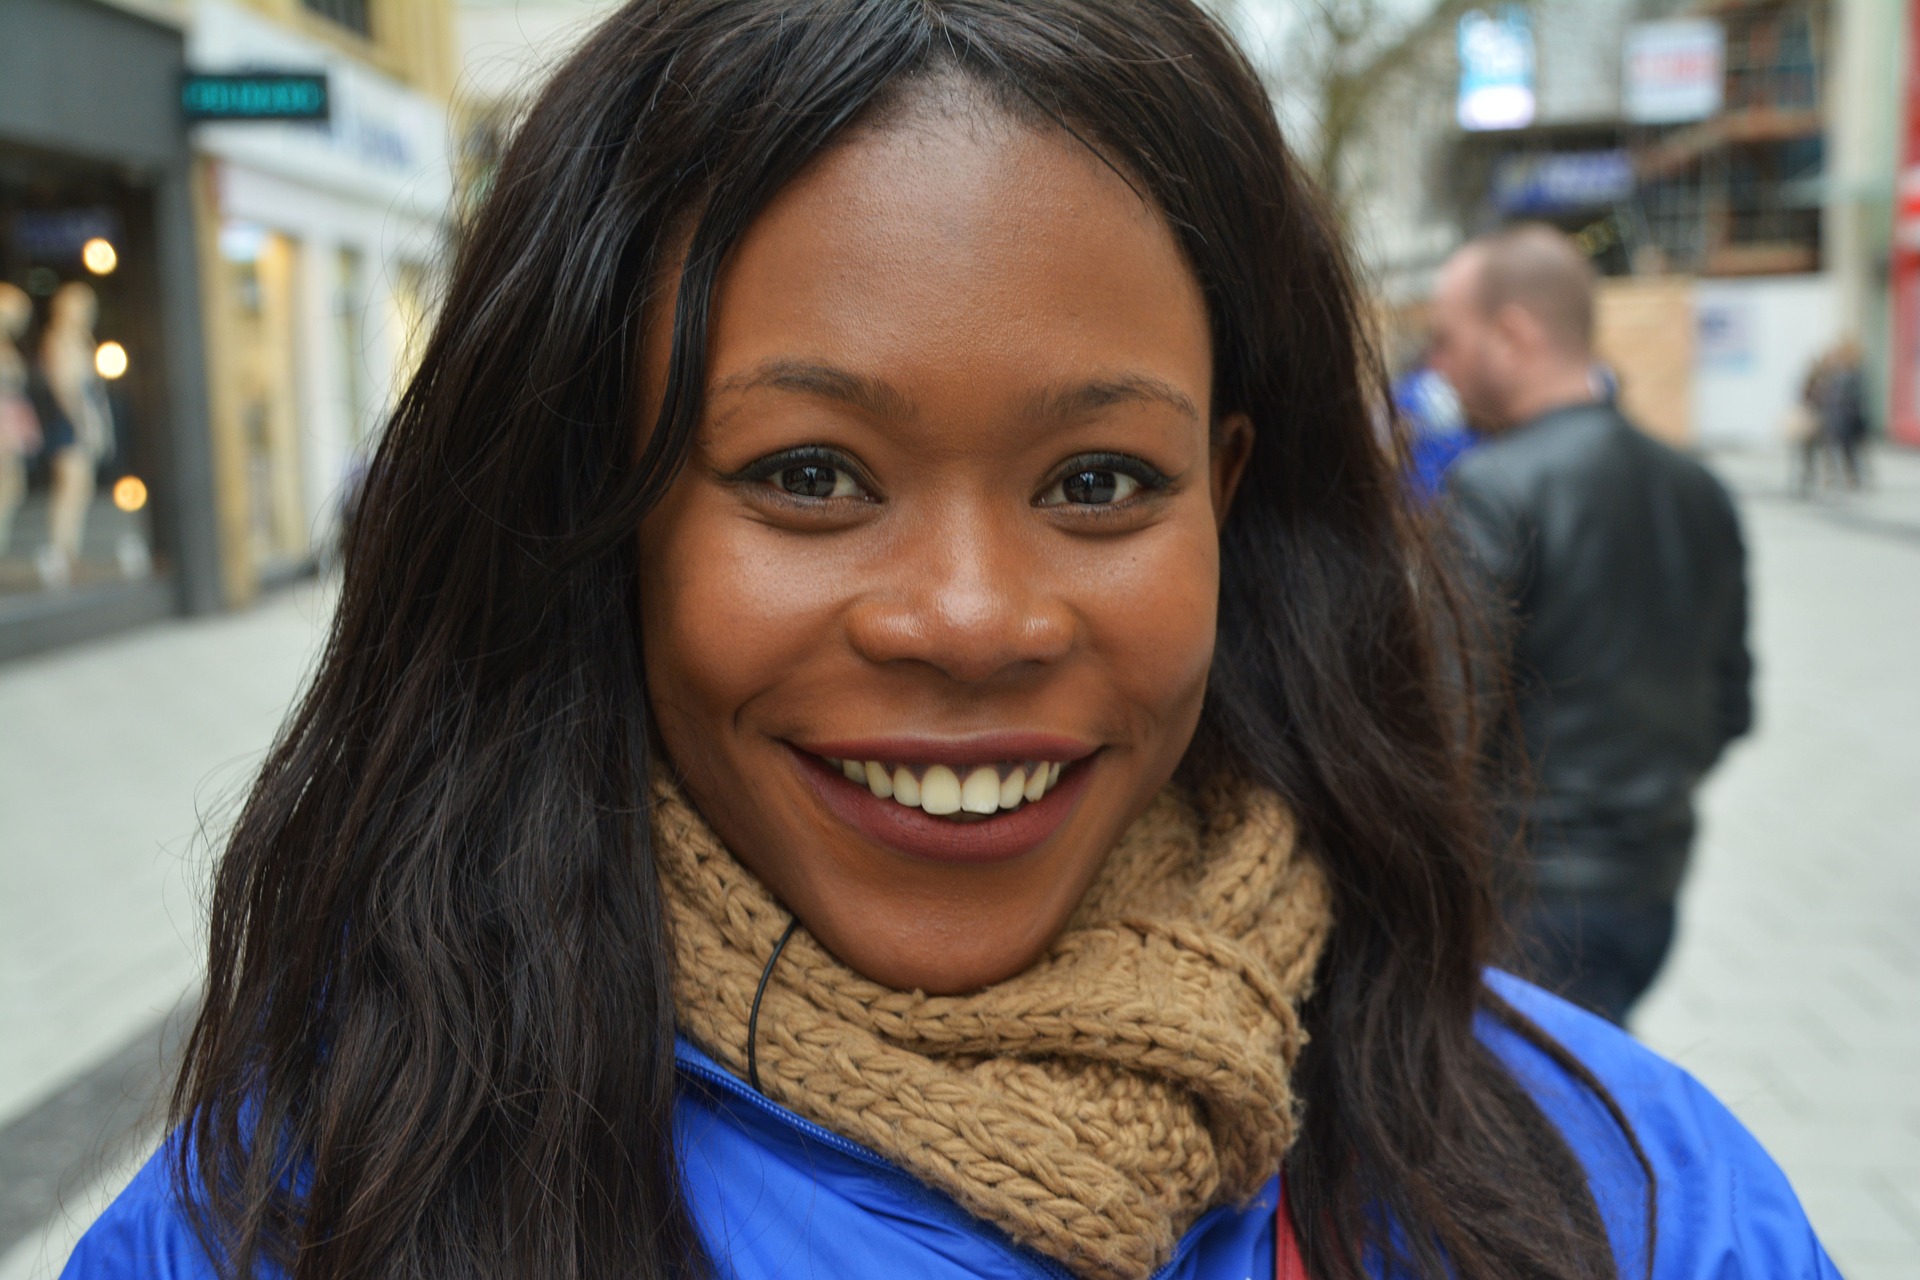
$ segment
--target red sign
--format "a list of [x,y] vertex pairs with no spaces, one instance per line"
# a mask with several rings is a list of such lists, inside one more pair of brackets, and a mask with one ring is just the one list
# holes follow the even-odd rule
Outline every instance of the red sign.
[[1920,56],[1916,56],[1915,41],[1920,38],[1920,0],[1908,0],[1909,39],[1905,83],[1901,161],[1892,262],[1892,340],[1890,353],[1892,404],[1888,432],[1893,438],[1920,446]]

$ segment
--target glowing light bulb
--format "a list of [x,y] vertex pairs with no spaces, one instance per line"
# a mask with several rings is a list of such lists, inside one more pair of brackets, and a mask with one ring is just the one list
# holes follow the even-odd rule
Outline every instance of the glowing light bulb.
[[117,379],[126,373],[129,365],[128,353],[119,342],[109,341],[100,344],[97,348],[94,360],[96,371],[102,378],[110,380]]
[[128,475],[117,480],[112,489],[112,499],[116,507],[122,511],[131,513],[141,509],[146,505],[148,498],[148,488],[138,476]]
[[115,248],[107,239],[96,237],[86,241],[82,247],[82,260],[87,270],[97,275],[106,275],[111,273],[117,268],[118,256]]

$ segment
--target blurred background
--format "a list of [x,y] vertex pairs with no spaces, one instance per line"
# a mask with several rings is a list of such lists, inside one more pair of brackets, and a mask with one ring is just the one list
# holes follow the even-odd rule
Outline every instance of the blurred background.
[[[486,194],[504,144],[547,69],[612,6],[593,0],[0,0],[0,407],[0,453],[0,1280],[57,1272],[73,1239],[155,1138],[156,1099],[196,983],[204,881],[225,820],[313,657],[331,602],[327,573],[365,455],[418,350],[460,217]],[[1364,259],[1394,372],[1417,380],[1435,269],[1467,237],[1514,221],[1546,221],[1572,234],[1602,274],[1598,345],[1625,409],[1649,432],[1704,457],[1737,494],[1752,554],[1760,728],[1710,780],[1677,951],[1633,1030],[1707,1080],[1786,1167],[1846,1276],[1863,1280],[1920,1275],[1920,578],[1920,0],[1211,0],[1260,63],[1296,146],[1335,200]],[[1860,371],[1867,435],[1857,476],[1812,422],[1810,375],[1838,361]],[[1459,432],[1443,396],[1408,382],[1415,420],[1432,437]]]

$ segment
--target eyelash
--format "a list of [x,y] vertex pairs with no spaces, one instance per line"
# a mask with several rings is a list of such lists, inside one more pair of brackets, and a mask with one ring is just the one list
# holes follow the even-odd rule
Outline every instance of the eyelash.
[[[850,459],[838,451],[821,446],[804,446],[768,455],[723,478],[726,482],[758,485],[778,500],[810,508],[830,501],[875,501],[875,486]],[[1140,495],[1153,495],[1167,490],[1175,479],[1135,456],[1100,452],[1075,456],[1061,465],[1040,492],[1043,496],[1064,485],[1068,479],[1089,472],[1108,472],[1133,480]],[[813,465],[843,473],[865,492],[861,498],[806,497],[785,491],[775,482],[787,470]],[[1139,498],[1133,494],[1110,503],[1034,502],[1034,506],[1069,508],[1084,516],[1103,516],[1131,507]]]
[[799,505],[811,505],[836,500],[832,498],[811,498],[786,492],[776,482],[785,471],[799,467],[816,466],[844,473],[865,492],[865,497],[853,500],[869,502],[874,500],[875,487],[852,461],[837,451],[819,446],[804,446],[779,452],[757,460],[741,470],[722,477],[727,482],[760,485],[779,500]]
[[[1173,485],[1173,478],[1137,457],[1113,453],[1091,453],[1071,458],[1060,467],[1041,493],[1048,494],[1071,478],[1087,472],[1109,472],[1134,480],[1140,496],[1161,493]],[[1066,502],[1041,504],[1037,499],[1035,505],[1072,508],[1082,515],[1102,516],[1124,510],[1140,500],[1139,496],[1130,495],[1114,502],[1101,504],[1086,504]]]

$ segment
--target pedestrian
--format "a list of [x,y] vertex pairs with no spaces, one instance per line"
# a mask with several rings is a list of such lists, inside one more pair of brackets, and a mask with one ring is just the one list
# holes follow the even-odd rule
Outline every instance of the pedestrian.
[[371,1277],[1052,1277],[1207,1280],[1260,1276],[1693,1277],[1752,1266],[1833,1275],[1781,1173],[1700,1086],[1601,1022],[1487,966],[1492,912],[1482,820],[1432,625],[1442,590],[1380,438],[1364,307],[1335,225],[1284,148],[1266,88],[1218,24],[1188,0],[656,0],[612,17],[543,90],[459,250],[442,316],[370,466],[327,654],[240,817],[213,888],[209,975],[166,1147],[78,1247],[71,1275]]
[[1658,974],[1673,938],[1677,900],[1695,831],[1694,794],[1701,779],[1751,721],[1744,554],[1737,516],[1726,490],[1701,465],[1644,434],[1592,391],[1593,273],[1584,256],[1556,229],[1525,225],[1472,242],[1449,261],[1436,287],[1434,359],[1486,440],[1450,473],[1454,521],[1501,617],[1530,778],[1519,806],[1529,848],[1530,893],[1512,895],[1508,912],[1545,985],[1619,1023]]
[[1811,498],[1820,486],[1823,458],[1826,453],[1826,438],[1819,404],[1822,382],[1826,372],[1827,361],[1824,355],[1814,361],[1801,383],[1799,393],[1787,414],[1785,433],[1792,451],[1793,462],[1790,489],[1796,497]]
[[1393,382],[1391,394],[1393,404],[1406,433],[1406,479],[1416,500],[1424,505],[1438,499],[1443,492],[1446,472],[1456,459],[1472,446],[1473,438],[1467,429],[1453,390],[1422,361],[1412,363]]
[[1862,349],[1857,340],[1849,338],[1838,343],[1821,361],[1811,389],[1822,440],[1830,455],[1838,460],[1843,481],[1848,489],[1857,490],[1862,486],[1861,452],[1868,433]]

